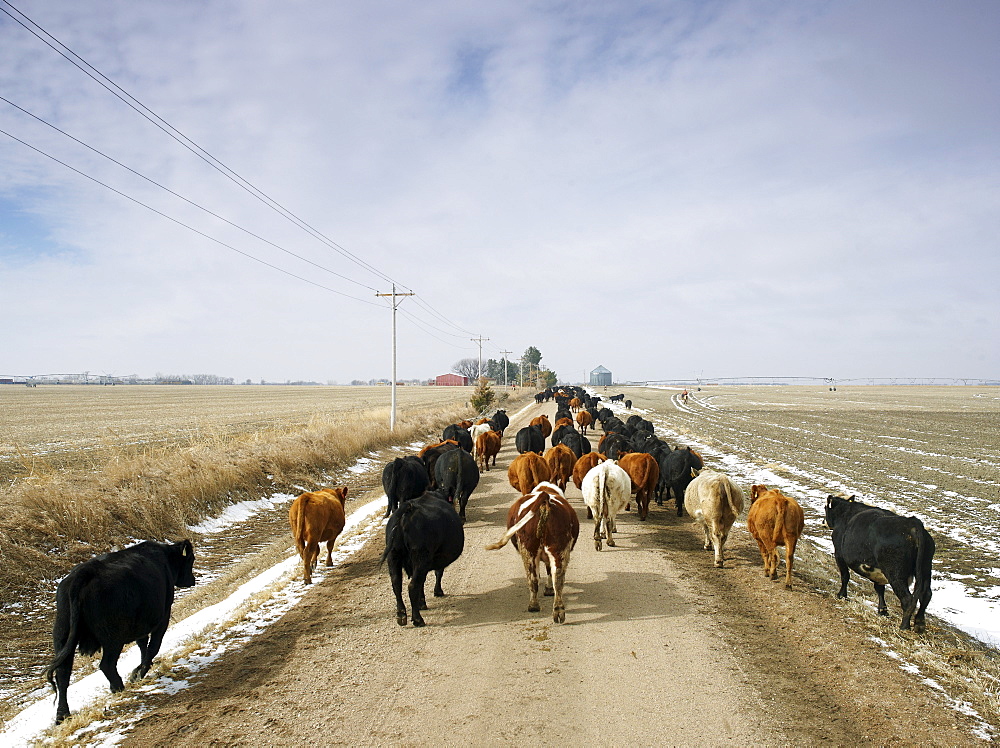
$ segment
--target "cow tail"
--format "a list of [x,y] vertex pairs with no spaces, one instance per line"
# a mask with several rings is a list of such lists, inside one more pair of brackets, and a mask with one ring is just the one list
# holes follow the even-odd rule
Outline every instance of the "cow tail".
[[387,534],[385,550],[379,560],[379,566],[385,563],[391,550],[396,546],[399,534],[404,523],[412,512],[416,509],[416,503],[409,501],[402,503],[395,514],[396,522]]
[[78,643],[80,614],[79,585],[74,584],[67,597],[70,605],[69,615],[70,619],[70,624],[66,642],[54,656],[44,673],[45,679],[54,689],[58,690],[54,677],[55,671],[73,657]]
[[926,530],[918,519],[909,531],[914,537],[917,548],[917,553],[914,574],[915,579],[913,593],[909,604],[904,612],[904,619],[908,620],[916,611],[920,597],[930,591],[931,583],[932,554],[929,553]]
[[598,475],[597,496],[595,511],[595,516],[599,519],[604,517],[607,511],[608,500],[607,493],[606,473],[602,470]]
[[545,536],[546,528],[550,512],[549,497],[548,493],[543,493],[538,504],[538,515],[539,519],[537,524],[535,533],[537,538],[543,540]]
[[501,539],[495,543],[485,546],[485,550],[496,550],[501,548],[508,543],[513,536],[536,515],[533,510],[529,510],[525,514],[519,521],[509,528]]
[[306,513],[306,506],[309,502],[309,497],[305,497],[299,507],[298,522],[295,532],[295,536],[296,546],[299,553],[303,554],[305,547]]
[[787,505],[787,501],[783,500],[779,500],[777,503],[775,522],[772,535],[772,542],[777,544],[779,540],[782,540],[785,521],[785,517]]
[[392,501],[392,497],[396,495],[396,483],[399,463],[394,461],[392,471],[391,469],[388,482],[388,486],[385,486],[386,490],[387,500],[391,506]]

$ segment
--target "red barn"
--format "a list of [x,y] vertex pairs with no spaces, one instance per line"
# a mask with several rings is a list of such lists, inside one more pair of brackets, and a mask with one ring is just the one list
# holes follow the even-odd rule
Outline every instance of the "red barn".
[[469,383],[469,377],[451,373],[437,376],[435,383],[438,386],[467,386]]

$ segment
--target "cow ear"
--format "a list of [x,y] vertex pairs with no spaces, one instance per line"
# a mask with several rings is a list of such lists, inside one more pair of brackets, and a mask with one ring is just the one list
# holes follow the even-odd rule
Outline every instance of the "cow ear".
[[193,553],[191,544],[189,540],[184,540],[182,547],[182,554],[181,552],[182,557],[187,557],[192,551]]
[[346,485],[342,487],[343,495],[345,499],[346,500],[348,493],[348,485],[347,487]]
[[832,495],[828,495],[827,501],[826,504],[827,508],[831,508],[833,505],[834,498]]
[[854,502],[856,497],[853,495],[848,498],[849,503],[850,502]]

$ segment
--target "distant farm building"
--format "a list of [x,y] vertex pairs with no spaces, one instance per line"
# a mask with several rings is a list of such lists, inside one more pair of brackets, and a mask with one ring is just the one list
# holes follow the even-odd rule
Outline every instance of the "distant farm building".
[[602,366],[599,366],[590,372],[589,384],[593,386],[610,386],[612,383],[612,372]]
[[438,386],[467,386],[469,383],[469,378],[458,374],[449,373],[449,374],[440,375],[436,377],[435,384]]

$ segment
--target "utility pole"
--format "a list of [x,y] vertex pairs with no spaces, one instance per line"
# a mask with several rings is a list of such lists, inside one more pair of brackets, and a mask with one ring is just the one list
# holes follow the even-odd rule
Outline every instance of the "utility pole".
[[478,378],[482,378],[482,342],[490,340],[488,338],[478,337],[480,338],[470,339],[473,342],[477,342],[479,345],[479,351],[478,374]]
[[501,351],[503,358],[504,385],[505,389],[507,388],[508,384],[507,367],[507,363],[506,356],[513,352],[510,351]]
[[[396,387],[397,372],[396,317],[396,311],[403,297],[416,295],[413,293],[397,293],[394,283],[391,293],[375,293],[377,297],[392,297],[392,364],[391,397],[390,431],[395,431],[397,398]],[[397,297],[401,297],[398,303]]]

